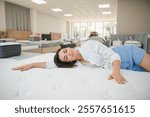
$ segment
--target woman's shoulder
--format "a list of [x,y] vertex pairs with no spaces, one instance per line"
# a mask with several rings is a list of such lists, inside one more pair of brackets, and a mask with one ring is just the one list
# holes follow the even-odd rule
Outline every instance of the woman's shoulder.
[[99,45],[104,45],[100,42],[95,40],[89,40],[84,44],[87,46],[93,47],[97,47]]
[[88,40],[88,42],[87,40],[85,44],[91,44],[89,45],[94,44],[100,43],[98,41],[94,40]]

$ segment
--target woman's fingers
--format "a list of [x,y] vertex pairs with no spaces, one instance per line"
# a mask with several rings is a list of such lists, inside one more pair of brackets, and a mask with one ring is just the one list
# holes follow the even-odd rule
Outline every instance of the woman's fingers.
[[31,67],[29,66],[27,66],[23,68],[23,72],[24,71],[31,69]]
[[123,78],[119,78],[118,80],[119,84],[124,84],[125,82],[124,83]]
[[22,70],[20,69],[24,68],[24,66],[20,66],[18,67],[12,68],[12,70]]
[[121,74],[120,78],[121,76],[120,81],[121,83],[125,84],[127,81]]
[[108,80],[110,80],[114,79],[116,83],[120,84],[118,79],[115,78],[111,75],[113,74],[109,75]]
[[126,82],[128,81],[123,77],[123,81]]
[[28,64],[29,65],[25,65],[14,68],[11,69],[13,70],[17,70],[24,71],[28,70],[32,68],[32,65]]
[[115,80],[117,80],[119,84],[124,84],[125,83],[121,77],[120,77]]
[[120,78],[119,83],[124,84],[128,81],[122,76],[120,76]]
[[124,78],[122,75],[116,76],[114,77],[111,73],[111,75],[109,75],[108,80],[110,80],[114,79],[116,83],[120,84],[124,84],[128,81],[125,79]]

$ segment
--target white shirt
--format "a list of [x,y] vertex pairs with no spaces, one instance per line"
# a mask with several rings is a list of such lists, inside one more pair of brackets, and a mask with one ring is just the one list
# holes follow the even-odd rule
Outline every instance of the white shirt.
[[112,68],[112,65],[113,61],[118,60],[120,61],[120,56],[116,53],[110,48],[107,47],[101,43],[97,41],[93,40],[90,40],[88,41],[83,45],[79,48],[78,49],[80,52],[85,61],[89,62],[91,64],[99,67],[108,68]]
[[[89,63],[86,65],[91,66],[95,66],[105,68],[112,68],[112,65],[113,61],[118,60],[120,60],[120,56],[116,53],[110,48],[107,47],[101,43],[97,41],[93,40],[89,40],[79,48],[77,48],[81,54],[85,61],[86,61]],[[56,67],[56,64],[55,66],[53,61],[53,63],[51,62],[47,62],[47,68],[51,68]],[[77,64],[79,65],[78,61]],[[89,65],[90,64],[92,65]]]

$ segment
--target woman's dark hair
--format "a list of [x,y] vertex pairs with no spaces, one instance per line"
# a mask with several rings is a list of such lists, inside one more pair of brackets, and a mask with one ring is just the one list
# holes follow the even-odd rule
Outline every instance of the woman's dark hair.
[[65,62],[61,61],[59,57],[59,53],[62,48],[61,48],[58,50],[57,51],[54,57],[54,62],[56,65],[57,66],[63,68],[69,68],[73,67],[76,62],[76,60],[71,62]]

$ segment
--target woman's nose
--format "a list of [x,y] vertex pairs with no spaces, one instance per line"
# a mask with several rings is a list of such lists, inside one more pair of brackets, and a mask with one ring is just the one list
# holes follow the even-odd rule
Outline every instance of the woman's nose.
[[71,56],[71,53],[67,53],[67,56]]

